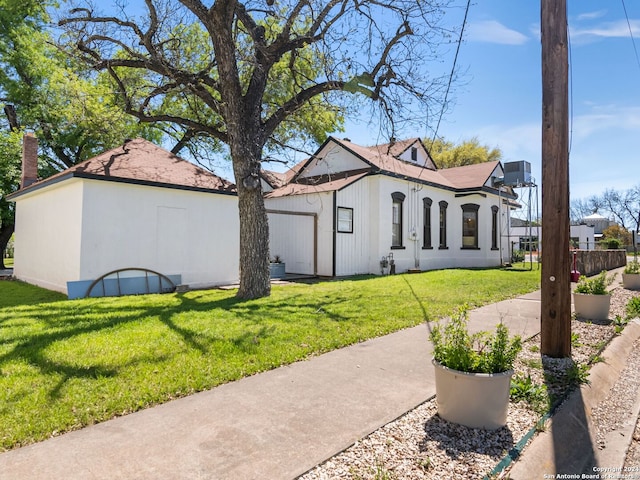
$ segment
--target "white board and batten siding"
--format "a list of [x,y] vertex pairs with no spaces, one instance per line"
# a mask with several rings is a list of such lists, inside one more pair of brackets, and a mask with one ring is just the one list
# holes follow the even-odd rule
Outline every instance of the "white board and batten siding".
[[[268,198],[265,202],[269,218],[270,256],[279,255],[285,263],[287,273],[315,274],[321,276],[333,276],[333,192],[320,192],[311,194]],[[315,272],[311,272],[308,267],[315,263]],[[296,272],[294,268],[306,271]],[[315,222],[315,233],[312,227]]]
[[336,276],[342,276],[371,273],[371,266],[372,259],[370,226],[376,220],[371,213],[371,182],[370,177],[366,177],[353,183],[336,193],[336,209],[344,208],[352,210],[352,233],[342,232],[337,227],[336,236]]
[[[382,256],[393,254],[397,272],[403,272],[416,267],[422,270],[446,268],[487,267],[500,265],[500,256],[499,251],[491,249],[491,205],[498,205],[498,197],[491,195],[483,196],[478,194],[460,197],[456,197],[455,192],[381,176],[377,178],[378,186],[370,190],[378,192],[371,196],[372,211],[378,215],[371,215],[371,251],[377,252],[377,257],[371,263],[371,273],[379,273],[379,262]],[[478,204],[478,241],[479,249],[462,249],[462,205],[467,203]],[[405,195],[402,212],[402,228],[403,248],[391,248],[392,200],[391,194],[398,191]],[[432,202],[431,211],[431,230],[432,248],[424,249],[424,198],[430,198]],[[439,249],[439,205],[441,201],[447,202],[446,219],[446,227],[447,249]]]
[[270,211],[268,213],[270,237],[269,244],[271,258],[280,257],[285,264],[286,273],[309,275],[315,275],[315,255],[316,247],[315,240],[316,218],[314,213],[307,214],[292,212],[280,212]]

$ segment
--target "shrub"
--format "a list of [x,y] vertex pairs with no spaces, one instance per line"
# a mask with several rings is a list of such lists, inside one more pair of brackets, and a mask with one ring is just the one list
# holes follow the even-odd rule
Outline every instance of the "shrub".
[[608,249],[620,249],[622,245],[622,242],[617,238],[610,238],[605,240],[605,244],[607,248]]
[[512,263],[514,263],[523,262],[525,258],[525,252],[522,250],[514,250],[512,253]]
[[615,275],[608,276],[606,271],[603,270],[600,274],[594,277],[588,278],[584,275],[580,276],[579,280],[575,289],[575,293],[598,295],[608,294],[606,288],[613,282]]
[[627,304],[626,309],[626,313],[628,319],[640,317],[640,297],[633,297]]
[[466,305],[457,310],[443,328],[440,324],[433,327],[430,337],[434,347],[434,359],[442,365],[455,370],[471,373],[500,373],[513,369],[513,364],[522,347],[521,339],[518,335],[510,339],[507,327],[502,322],[497,325],[495,333],[481,332],[471,335],[467,329],[468,319],[468,311]]
[[624,271],[625,274],[640,274],[640,263],[639,263],[635,260],[626,265]]

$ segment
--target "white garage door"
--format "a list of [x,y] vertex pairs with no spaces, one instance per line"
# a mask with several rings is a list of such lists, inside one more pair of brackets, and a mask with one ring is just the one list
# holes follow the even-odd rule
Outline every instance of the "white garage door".
[[268,211],[270,239],[270,252],[271,258],[278,255],[286,265],[286,272],[294,274],[314,275],[316,262],[315,229],[315,216],[311,214],[303,214],[294,212]]

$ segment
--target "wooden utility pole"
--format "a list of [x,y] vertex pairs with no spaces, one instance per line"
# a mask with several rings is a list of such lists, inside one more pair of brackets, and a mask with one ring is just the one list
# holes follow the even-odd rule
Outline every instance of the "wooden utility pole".
[[543,86],[542,139],[542,267],[541,290],[541,353],[553,357],[568,357],[571,353],[571,313],[569,244],[570,240],[569,215],[568,108],[568,57],[566,0],[541,0],[542,82]]

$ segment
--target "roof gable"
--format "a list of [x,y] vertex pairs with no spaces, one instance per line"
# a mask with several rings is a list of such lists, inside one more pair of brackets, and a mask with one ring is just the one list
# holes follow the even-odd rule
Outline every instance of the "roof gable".
[[122,146],[117,147],[67,169],[57,174],[35,183],[14,193],[11,197],[17,197],[21,195],[70,178],[82,178],[193,190],[235,194],[235,185],[205,170],[142,138],[125,142]]
[[363,157],[343,146],[340,142],[330,136],[329,138],[318,150],[314,155],[305,161],[303,165],[297,164],[298,168],[293,178],[293,181],[301,181],[305,179],[324,177],[330,178],[343,172],[366,169],[371,167],[371,164]]
[[371,150],[376,154],[385,154],[394,157],[399,160],[403,161],[429,169],[436,171],[437,167],[423,143],[421,139],[417,137],[401,141],[394,141],[386,144],[368,147]]
[[[311,158],[297,165],[295,174],[288,183],[270,193],[270,197],[299,194],[342,189],[364,176],[373,174],[384,175],[454,191],[464,191],[488,189],[496,190],[492,178],[501,176],[502,167],[499,161],[438,170],[435,166],[422,142],[418,138],[372,147],[364,147],[345,140],[329,137],[326,141]],[[411,155],[411,147],[423,152],[428,166],[424,166],[418,163],[397,158],[392,154]],[[312,188],[304,188],[292,185],[307,185]]]

